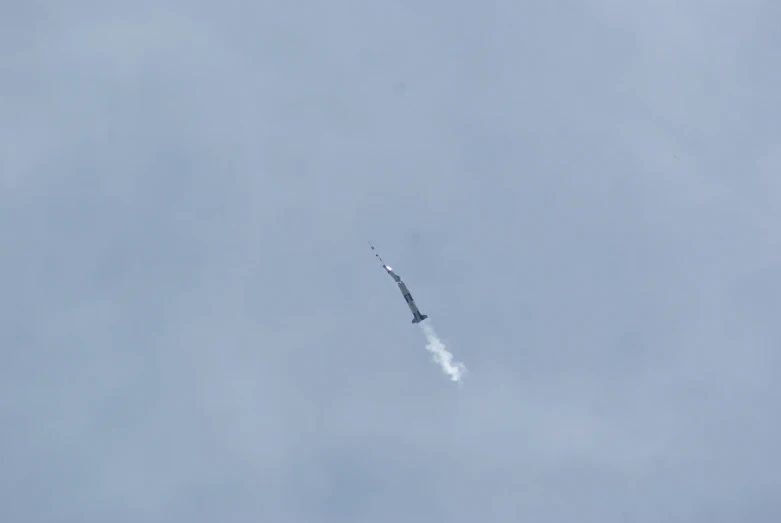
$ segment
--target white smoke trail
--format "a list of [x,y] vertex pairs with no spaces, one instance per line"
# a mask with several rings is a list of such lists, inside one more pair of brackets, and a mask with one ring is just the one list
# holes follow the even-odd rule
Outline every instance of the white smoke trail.
[[461,362],[453,362],[453,356],[446,348],[429,323],[423,323],[421,327],[426,337],[427,341],[426,349],[432,354],[433,359],[452,380],[461,384],[463,377],[468,373],[466,368]]

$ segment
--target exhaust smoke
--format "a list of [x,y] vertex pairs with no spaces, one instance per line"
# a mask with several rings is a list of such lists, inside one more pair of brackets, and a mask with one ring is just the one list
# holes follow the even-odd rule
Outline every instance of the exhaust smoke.
[[444,344],[437,335],[430,323],[420,324],[427,341],[426,349],[432,354],[433,359],[441,368],[444,373],[449,376],[452,381],[456,382],[460,385],[463,383],[463,379],[468,372],[466,367],[462,363],[453,361],[453,356],[446,348]]

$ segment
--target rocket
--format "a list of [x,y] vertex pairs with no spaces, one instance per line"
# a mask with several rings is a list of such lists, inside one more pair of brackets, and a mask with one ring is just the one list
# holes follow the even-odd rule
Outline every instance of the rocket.
[[[405,300],[413,315],[412,323],[415,324],[419,323],[429,317],[425,314],[422,314],[415,303],[411,294],[406,285],[398,275],[394,272],[390,266],[386,265],[380,256],[375,252],[375,256],[379,259],[383,267],[386,271],[393,279],[397,284]],[[371,249],[375,251],[375,247],[369,242]]]

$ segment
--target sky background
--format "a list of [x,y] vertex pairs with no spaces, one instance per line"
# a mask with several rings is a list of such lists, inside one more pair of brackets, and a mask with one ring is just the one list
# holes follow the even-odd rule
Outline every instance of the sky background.
[[[0,1],[0,518],[4,523],[384,522],[774,523],[780,520],[781,347],[781,66],[781,4],[774,1],[566,1],[218,2],[164,0],[117,2]],[[367,239],[407,282],[422,312],[470,373],[462,388],[449,381],[424,350],[425,340],[394,284],[371,254]]]

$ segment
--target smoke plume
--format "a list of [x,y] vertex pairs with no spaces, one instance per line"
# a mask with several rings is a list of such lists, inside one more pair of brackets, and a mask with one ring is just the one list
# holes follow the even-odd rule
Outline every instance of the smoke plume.
[[427,340],[426,348],[432,355],[434,360],[441,368],[443,372],[449,376],[451,380],[461,384],[463,377],[467,374],[467,369],[462,363],[453,361],[453,356],[446,348],[429,323],[424,323],[421,327]]

